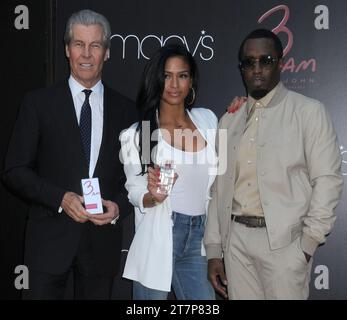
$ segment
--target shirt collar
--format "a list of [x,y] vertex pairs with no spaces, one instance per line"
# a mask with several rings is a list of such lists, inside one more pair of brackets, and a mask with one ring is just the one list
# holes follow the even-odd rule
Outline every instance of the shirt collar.
[[278,83],[269,93],[262,98],[258,100],[255,100],[254,98],[249,95],[248,97],[249,103],[248,105],[249,109],[247,110],[248,112],[249,113],[253,105],[258,102],[260,103],[262,107],[267,107],[270,102],[274,96],[278,87]]
[[[70,76],[68,81],[72,96],[74,98],[78,95],[85,89],[88,89],[83,86],[71,75]],[[103,86],[101,80],[100,80],[91,88],[89,89],[93,91],[93,93],[100,94],[102,93]]]

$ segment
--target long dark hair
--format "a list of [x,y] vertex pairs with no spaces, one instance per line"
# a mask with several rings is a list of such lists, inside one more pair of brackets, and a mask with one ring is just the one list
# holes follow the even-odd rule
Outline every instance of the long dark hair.
[[[142,76],[140,86],[136,100],[136,104],[139,114],[139,123],[137,129],[136,129],[139,134],[139,153],[142,170],[141,174],[145,174],[147,172],[146,165],[154,166],[151,156],[153,149],[158,143],[157,139],[151,139],[153,132],[157,132],[158,127],[157,116],[160,112],[159,108],[161,99],[165,85],[165,64],[168,59],[174,57],[181,57],[189,66],[190,72],[190,76],[192,80],[192,86],[196,94],[197,91],[198,71],[196,63],[192,55],[184,46],[177,44],[172,44],[164,46],[157,51],[155,53],[145,66]],[[150,152],[143,152],[143,121],[149,121],[150,125],[150,136],[144,139],[150,139]],[[194,104],[190,104],[194,99],[191,90],[185,100],[185,108],[190,110]]]

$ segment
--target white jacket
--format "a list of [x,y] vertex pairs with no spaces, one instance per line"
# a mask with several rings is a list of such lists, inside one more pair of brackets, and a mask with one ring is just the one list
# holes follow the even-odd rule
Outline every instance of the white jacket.
[[[171,287],[173,256],[171,206],[170,197],[157,206],[150,208],[143,208],[143,196],[148,192],[147,187],[147,175],[138,175],[141,171],[141,166],[137,149],[138,145],[139,137],[136,133],[137,122],[121,134],[120,138],[122,146],[121,153],[124,163],[124,169],[127,179],[125,186],[128,191],[128,198],[135,208],[135,235],[129,250],[124,270],[123,277],[140,282],[143,285],[149,288],[164,291],[170,291]],[[207,142],[207,150],[209,162],[211,165],[209,175],[209,182],[206,191],[206,215],[210,196],[210,188],[215,178],[217,167],[217,158],[215,150],[215,138],[218,122],[217,118],[211,110],[202,108],[193,108],[188,114],[191,119],[201,134]],[[156,163],[160,163],[164,159],[160,159],[163,138],[159,132],[158,139],[158,147]],[[203,255],[205,251],[202,245]]]

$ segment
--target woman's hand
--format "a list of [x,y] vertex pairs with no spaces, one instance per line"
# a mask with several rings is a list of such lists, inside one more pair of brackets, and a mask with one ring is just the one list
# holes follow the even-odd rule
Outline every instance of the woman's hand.
[[155,168],[149,167],[148,168],[148,173],[147,177],[148,183],[147,188],[154,202],[159,203],[163,202],[167,197],[167,195],[163,194],[157,193],[157,189],[160,184],[160,170],[159,166],[155,166]]
[[242,105],[247,101],[247,97],[240,97],[236,96],[232,101],[227,109],[227,112],[230,113],[234,113],[239,110]]
[[[148,184],[147,188],[152,198],[155,203],[162,203],[167,197],[167,195],[158,193],[157,191],[158,187],[160,184],[160,169],[157,165],[153,168],[149,167],[148,170],[147,181],[148,179]],[[174,174],[174,178],[173,185],[174,185],[178,177],[177,173]]]

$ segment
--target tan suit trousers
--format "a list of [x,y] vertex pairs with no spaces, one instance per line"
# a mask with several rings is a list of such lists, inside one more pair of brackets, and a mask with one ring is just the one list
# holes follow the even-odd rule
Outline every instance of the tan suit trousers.
[[258,299],[293,299],[297,300],[307,299],[309,294],[309,285],[312,262],[312,257],[308,264],[300,245],[300,236],[287,246],[276,250],[270,250],[269,242],[266,228],[250,228],[232,220],[227,250],[224,257],[227,278],[228,280],[228,291],[229,299],[247,299],[251,300]]

